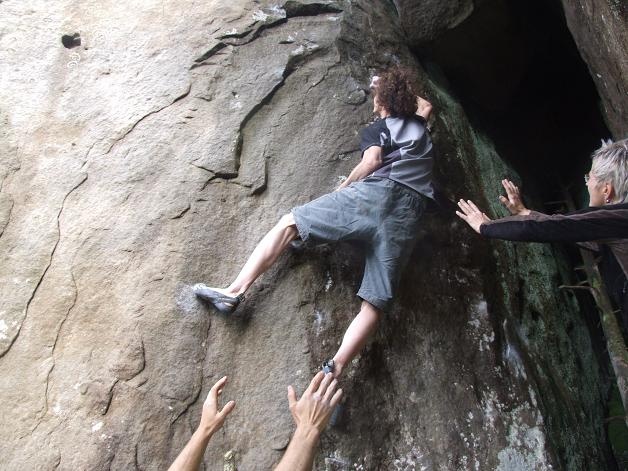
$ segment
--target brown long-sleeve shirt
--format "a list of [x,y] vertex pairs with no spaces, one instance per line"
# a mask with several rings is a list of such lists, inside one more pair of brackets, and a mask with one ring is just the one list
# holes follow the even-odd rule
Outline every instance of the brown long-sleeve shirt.
[[540,242],[578,242],[586,248],[598,252],[601,256],[599,267],[606,286],[614,300],[623,310],[625,315],[628,314],[628,281],[628,203],[624,203],[597,207],[591,207],[565,214],[548,215],[532,211],[528,216],[510,216],[485,223],[480,226],[480,233],[487,237],[515,241]]

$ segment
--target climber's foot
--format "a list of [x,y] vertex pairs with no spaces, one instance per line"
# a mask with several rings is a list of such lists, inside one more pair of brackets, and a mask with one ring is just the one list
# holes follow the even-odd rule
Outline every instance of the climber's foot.
[[225,314],[230,314],[234,312],[238,306],[244,299],[244,294],[238,294],[230,293],[226,290],[218,288],[211,288],[201,283],[194,285],[193,290],[196,296],[211,304],[218,311]]

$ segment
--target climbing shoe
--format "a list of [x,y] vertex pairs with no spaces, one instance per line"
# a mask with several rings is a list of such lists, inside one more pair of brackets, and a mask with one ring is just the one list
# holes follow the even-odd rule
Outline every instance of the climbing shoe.
[[233,297],[225,295],[201,283],[194,285],[193,290],[196,296],[212,305],[215,309],[224,314],[230,314],[234,312],[239,305],[244,300],[244,296],[243,294]]

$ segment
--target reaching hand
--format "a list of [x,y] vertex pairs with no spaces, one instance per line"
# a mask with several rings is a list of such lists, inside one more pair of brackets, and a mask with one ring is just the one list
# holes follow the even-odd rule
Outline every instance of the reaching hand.
[[311,471],[313,467],[314,455],[322,432],[329,421],[335,407],[339,402],[342,396],[342,389],[335,390],[338,383],[332,374],[325,375],[320,371],[312,380],[309,386],[298,401],[293,386],[288,386],[288,395],[289,407],[297,427],[294,435],[285,453],[275,471]]
[[212,434],[221,428],[226,418],[235,407],[235,401],[229,401],[219,412],[218,398],[221,394],[228,378],[225,376],[215,383],[209,392],[204,404],[199,428],[208,433]]
[[215,383],[211,389],[204,403],[201,419],[199,426],[183,449],[169,468],[169,471],[192,471],[198,470],[209,441],[214,433],[222,426],[226,418],[235,406],[235,402],[231,401],[226,404],[222,410],[218,411],[218,398],[227,380],[226,376]]
[[456,211],[456,214],[474,229],[478,233],[480,233],[480,226],[484,223],[492,220],[485,214],[470,200],[465,201],[461,199],[458,203],[458,205],[462,212]]
[[507,198],[500,195],[499,200],[509,211],[513,215],[527,215],[531,212],[524,205],[522,201],[519,188],[511,181],[507,179],[501,181],[507,195]]
[[343,393],[342,389],[335,390],[339,382],[330,374],[325,375],[320,371],[313,379],[301,398],[297,401],[296,393],[292,386],[288,386],[288,395],[289,407],[297,427],[314,428],[320,433],[324,430],[331,416],[336,405],[339,403]]
[[417,105],[417,110],[416,114],[423,117],[426,120],[428,120],[433,108],[432,104],[425,99],[417,95],[416,97]]

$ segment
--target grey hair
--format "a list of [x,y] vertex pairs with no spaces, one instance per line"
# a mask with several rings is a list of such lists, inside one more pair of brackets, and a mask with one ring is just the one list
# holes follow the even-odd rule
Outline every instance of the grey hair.
[[624,139],[613,143],[612,141],[603,142],[601,147],[592,154],[592,166],[591,171],[600,182],[611,183],[615,192],[615,199],[612,203],[624,203],[628,202],[628,139]]

